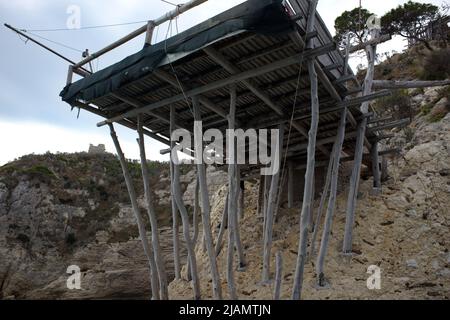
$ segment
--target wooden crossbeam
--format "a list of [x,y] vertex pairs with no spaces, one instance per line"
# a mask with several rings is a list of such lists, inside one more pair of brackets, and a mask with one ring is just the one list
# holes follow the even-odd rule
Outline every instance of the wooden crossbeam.
[[[134,117],[142,113],[146,113],[177,102],[187,98],[191,98],[198,95],[224,87],[228,85],[255,77],[257,77],[270,72],[296,64],[300,61],[301,53],[288,58],[266,65],[257,69],[245,71],[238,74],[233,75],[228,78],[217,81],[188,91],[183,94],[181,94],[135,109],[97,124],[98,128],[121,120],[125,118]],[[332,50],[337,46],[333,43],[314,49],[306,51],[304,55],[306,58],[321,55]]]
[[[250,80],[245,80],[241,82],[250,90],[267,105],[273,110],[281,117],[285,116],[282,108],[276,104],[268,94],[263,91],[254,83]],[[239,74],[240,70],[230,63],[226,57],[221,53],[217,50],[211,47],[210,47],[203,49],[213,60],[224,68],[232,74]],[[293,127],[299,132],[306,137],[308,136],[307,130],[301,125],[297,123],[293,123]],[[323,148],[319,149],[325,154],[328,155],[329,151]]]

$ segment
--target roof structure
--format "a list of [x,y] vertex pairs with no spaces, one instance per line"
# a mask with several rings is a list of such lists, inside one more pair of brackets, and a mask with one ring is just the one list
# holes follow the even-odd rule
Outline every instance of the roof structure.
[[[103,124],[117,122],[136,129],[138,114],[143,114],[145,133],[163,143],[169,144],[170,105],[175,107],[177,116],[177,127],[193,131],[194,120],[190,99],[196,95],[199,99],[204,129],[215,128],[225,131],[228,125],[227,118],[229,106],[229,85],[235,83],[237,87],[237,104],[236,121],[240,128],[270,128],[283,122],[288,125],[294,112],[288,156],[300,164],[306,161],[307,148],[311,114],[310,110],[310,85],[307,68],[303,65],[300,77],[300,64],[304,64],[309,59],[315,59],[319,80],[320,122],[317,137],[317,158],[326,160],[331,152],[337,131],[342,107],[349,107],[347,131],[343,151],[349,156],[353,156],[357,124],[363,115],[359,110],[363,98],[351,97],[362,90],[350,69],[345,73],[345,60],[320,16],[316,13],[315,31],[306,35],[308,0],[250,0],[156,45],[146,45],[142,50],[107,68],[66,86],[61,94],[62,99],[70,104],[93,112],[107,119]],[[313,38],[313,48],[305,50],[304,43]],[[366,143],[376,136],[368,129]]]

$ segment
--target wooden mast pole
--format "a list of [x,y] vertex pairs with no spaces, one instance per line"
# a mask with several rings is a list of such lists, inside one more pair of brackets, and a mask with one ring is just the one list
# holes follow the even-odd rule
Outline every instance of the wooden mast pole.
[[[364,147],[364,142],[368,120],[367,115],[369,111],[369,102],[364,102],[361,107],[361,111],[365,116],[358,126],[358,133],[355,151],[355,160],[350,183],[350,187],[347,204],[346,219],[343,247],[343,254],[351,254],[352,250],[352,246],[353,228],[355,216],[357,197],[357,191],[359,186],[360,176]],[[374,44],[366,47],[366,51],[368,60],[368,67],[366,77],[364,83],[364,88],[363,95],[369,95],[372,91],[377,46]],[[376,39],[379,35],[380,31],[376,29],[371,30],[372,39]]]
[[[197,172],[199,181],[202,204],[202,218],[204,237],[204,243],[205,243],[209,259],[212,279],[213,295],[216,300],[222,300],[222,288],[217,264],[216,255],[213,245],[210,216],[210,206],[206,176],[205,165],[202,158],[197,165]],[[194,129],[196,145],[196,153],[199,153],[201,158],[203,155],[203,145],[202,141],[203,133],[197,125],[195,125]],[[201,111],[198,96],[193,98],[194,119],[196,124],[201,121]]]
[[[311,126],[309,134],[307,167],[305,177],[305,184],[302,209],[300,221],[300,234],[298,254],[294,282],[292,296],[293,301],[301,299],[301,295],[303,283],[303,277],[305,262],[307,254],[307,246],[309,230],[309,223],[312,207],[311,199],[312,198],[314,174],[315,170],[315,164],[316,142],[319,119],[318,79],[315,64],[315,59],[308,58],[307,62],[311,86]],[[306,34],[314,31],[315,23],[316,11],[318,0],[311,0],[308,14],[308,18],[306,30]],[[306,49],[312,49],[314,45],[313,39],[309,39],[306,45]]]
[[284,133],[284,124],[279,125],[279,138],[277,142],[277,148],[274,149],[277,151],[276,157],[278,157],[278,166],[275,173],[272,176],[266,212],[266,221],[264,233],[263,265],[262,276],[262,282],[265,283],[269,282],[270,278],[270,266],[272,243],[273,231],[274,217],[277,204],[279,183],[281,171],[281,166],[283,149]]
[[159,279],[160,293],[160,297],[163,301],[168,299],[168,288],[167,277],[165,267],[165,262],[163,258],[160,245],[158,225],[157,222],[156,213],[153,204],[153,200],[151,192],[150,182],[145,149],[143,129],[142,116],[138,116],[138,128],[137,132],[139,137],[137,141],[139,145],[141,161],[141,167],[144,184],[145,197],[147,204],[147,210],[151,227],[151,233],[153,249],[156,265],[156,269]]
[[[188,253],[189,264],[191,273],[194,295],[194,299],[197,300],[201,299],[201,294],[199,281],[197,267],[196,255],[194,246],[191,238],[190,229],[190,223],[188,213],[186,208],[183,202],[181,188],[180,176],[179,161],[176,149],[172,149],[171,156],[172,154],[173,170],[173,179],[172,183],[173,193],[178,209],[181,215],[183,228],[183,232],[185,240]],[[175,107],[172,105],[170,109],[170,130],[172,133],[175,126]]]
[[[229,164],[228,169],[228,185],[229,189],[228,206],[228,243],[227,266],[227,280],[230,298],[230,299],[234,300],[238,299],[234,276],[234,265],[233,267],[235,240],[236,239],[235,232],[235,225],[234,220],[237,219],[237,209],[236,204],[238,199],[237,182],[237,173],[235,141],[228,141],[228,146],[227,155]],[[237,99],[236,85],[230,85],[230,108],[228,122],[229,130],[235,130],[235,119]],[[235,138],[230,132],[228,135],[228,140]]]
[[133,211],[138,227],[140,238],[143,246],[144,252],[146,256],[150,266],[152,297],[153,300],[160,300],[159,289],[159,281],[157,272],[157,268],[153,252],[147,238],[146,230],[142,216],[140,212],[135,189],[133,185],[132,178],[128,169],[126,160],[122,150],[116,133],[113,124],[109,124],[110,132],[111,136],[117,152],[123,173],[130,199]]

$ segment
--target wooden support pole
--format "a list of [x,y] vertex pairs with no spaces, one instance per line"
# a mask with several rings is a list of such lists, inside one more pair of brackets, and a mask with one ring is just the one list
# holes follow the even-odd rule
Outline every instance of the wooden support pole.
[[[193,244],[195,250],[198,242],[199,232],[199,215],[201,215],[201,213],[199,201],[199,183],[198,174],[197,176],[194,194],[194,200],[193,221],[193,228],[194,228],[192,240]],[[188,276],[188,280],[191,281],[192,280],[191,276],[189,260],[188,262],[188,270],[189,268]]]
[[373,174],[374,184],[373,186],[374,190],[377,194],[381,192],[382,185],[381,184],[381,180],[380,163],[379,159],[378,142],[376,142],[372,144],[371,154],[372,162],[372,170]]
[[278,167],[276,172],[272,176],[269,194],[268,199],[266,215],[266,221],[264,233],[264,240],[263,263],[262,278],[262,282],[266,283],[270,281],[270,266],[272,243],[274,217],[277,203],[279,183],[281,171],[281,162],[283,149],[284,131],[284,124],[279,126],[279,134],[278,145],[276,149],[277,152],[276,157],[278,157],[280,166]]
[[258,193],[257,212],[257,217],[261,217],[263,216],[264,198],[264,189],[265,191],[264,182],[264,177],[260,175]]
[[361,122],[358,129],[358,134],[355,151],[355,156],[351,179],[350,182],[350,186],[347,204],[345,232],[344,234],[343,251],[344,254],[351,254],[352,250],[352,237],[354,221],[354,217],[356,209],[357,196],[360,178],[360,174],[363,156],[363,145],[362,138],[365,134],[365,129],[367,125],[367,118],[364,118]]
[[145,198],[147,205],[147,211],[151,228],[151,233],[154,257],[155,257],[156,267],[159,280],[160,294],[161,300],[168,300],[168,285],[164,259],[162,255],[160,244],[158,226],[155,209],[154,209],[150,183],[146,153],[145,148],[145,143],[143,129],[142,117],[138,117],[138,137],[137,141],[139,145],[141,162],[141,166],[144,188]]
[[215,248],[216,256],[217,258],[220,254],[223,246],[223,239],[226,229],[227,231],[228,219],[228,207],[229,197],[229,193],[228,191],[226,198],[223,211],[222,218]]
[[[171,182],[170,187],[171,196],[172,218],[172,233],[173,243],[174,265],[174,269],[175,279],[177,280],[181,279],[181,274],[180,251],[179,228],[180,221],[179,220],[179,212],[177,204],[176,204],[174,188],[173,187],[175,183],[174,176],[174,164],[175,162],[171,151],[170,153],[170,178]],[[175,120],[170,121],[170,136],[172,135],[173,130],[175,130],[174,124]],[[170,151],[175,147],[176,143],[173,141],[171,136],[170,137]],[[174,117],[172,110],[170,117]]]
[[[243,219],[245,214],[245,181],[241,179],[241,175],[239,174],[240,189],[239,196],[239,200],[238,213],[239,219]],[[239,171],[240,173],[240,170]]]
[[130,199],[133,211],[138,227],[140,238],[143,246],[144,252],[146,256],[149,263],[150,269],[151,278],[152,300],[160,300],[159,289],[159,283],[155,258],[148,240],[147,237],[145,226],[139,207],[137,200],[136,192],[133,183],[131,175],[128,169],[126,159],[121,148],[117,135],[114,128],[113,124],[109,124],[110,132],[111,136],[117,152],[123,173]]
[[[202,219],[204,239],[209,259],[212,281],[213,297],[217,300],[222,300],[222,288],[217,264],[216,255],[213,245],[210,217],[210,206],[206,176],[205,164],[201,161],[197,165],[197,171],[200,187],[202,206]],[[203,132],[200,133],[196,125],[194,129],[196,144],[196,151],[202,155],[203,155],[203,146],[202,142]],[[193,100],[194,118],[196,123],[201,122],[201,112],[198,98],[194,96]]]
[[[233,262],[234,258],[235,236],[235,224],[234,222],[237,218],[237,210],[236,205],[238,200],[237,179],[236,150],[231,141],[227,141],[229,146],[227,152],[229,164],[228,169],[228,185],[229,189],[228,210],[228,244],[227,267],[227,280],[230,298],[232,300],[237,300],[238,297],[235,283]],[[236,86],[232,85],[230,88],[230,100],[229,125],[229,130],[235,130],[236,101],[237,99]],[[228,137],[229,140],[231,137]]]
[[291,209],[294,207],[294,176],[295,172],[294,163],[291,161],[289,161],[288,166],[288,208]]
[[314,219],[312,228],[313,232],[311,241],[310,252],[309,256],[311,259],[316,255],[315,249],[317,237],[319,231],[319,227],[322,220],[323,213],[325,202],[328,197],[331,181],[331,177],[332,171],[335,152],[335,147],[333,147],[332,157],[330,157],[327,171],[326,180],[323,189],[318,210],[315,219]]
[[[188,213],[186,208],[183,202],[182,195],[180,177],[179,161],[177,153],[174,149],[172,153],[173,169],[173,177],[172,185],[174,197],[179,211],[182,219],[183,233],[188,253],[188,257],[190,268],[193,286],[194,300],[201,300],[201,294],[199,281],[197,267],[196,255],[194,246],[191,238],[190,229],[190,223]],[[173,104],[170,109],[170,121],[171,133],[175,125],[175,109]]]
[[[364,147],[364,142],[368,120],[367,116],[359,123],[357,140],[355,150],[355,158],[353,170],[350,183],[350,187],[347,204],[346,220],[343,247],[343,254],[351,254],[352,250],[352,240],[358,190],[359,186],[361,166],[363,157]],[[376,53],[376,44],[367,46],[366,50],[368,62],[368,68],[364,83],[364,88],[363,95],[367,95],[372,92],[373,80],[374,76]],[[369,111],[369,102],[364,102],[361,107],[361,112],[365,115],[367,115]],[[379,36],[380,30],[374,29],[371,31],[372,39],[376,39]]]
[[[319,115],[318,82],[318,78],[315,65],[315,60],[309,59],[307,62],[310,79],[311,89],[311,127],[309,133],[309,138],[307,166],[305,177],[305,184],[302,209],[300,220],[300,232],[298,254],[294,282],[292,296],[293,301],[301,299],[304,269],[307,253],[307,248],[309,229],[308,223],[311,214],[312,206],[311,199],[315,169],[315,164],[316,142],[319,120]],[[306,32],[312,32],[315,25],[316,9],[318,0],[313,0],[309,2],[310,4]],[[306,49],[311,49],[313,45],[312,40],[306,44]]]
[[442,86],[450,85],[450,80],[434,81],[406,81],[386,80],[373,80],[373,89],[407,89],[422,88]]
[[333,218],[335,210],[337,194],[340,161],[345,134],[347,111],[345,108],[341,114],[341,115],[336,144],[337,144],[334,149],[333,162],[329,164],[332,166],[332,170],[331,187],[326,216],[322,235],[322,239],[316,265],[316,272],[318,279],[318,286],[325,286],[324,269],[324,264],[331,232]]
[[281,289],[283,273],[283,262],[282,255],[280,251],[277,251],[276,256],[276,268],[275,283],[274,296],[274,300],[280,300],[281,294]]
[[153,21],[149,21],[147,24],[147,28],[145,38],[145,44],[147,45],[151,45],[151,42],[152,40],[155,27],[155,25]]

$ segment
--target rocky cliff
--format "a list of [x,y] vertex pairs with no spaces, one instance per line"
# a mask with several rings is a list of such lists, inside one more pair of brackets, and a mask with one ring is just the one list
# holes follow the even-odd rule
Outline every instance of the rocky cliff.
[[[387,149],[395,147],[401,151],[388,160],[388,180],[384,182],[382,196],[372,196],[372,179],[361,180],[354,233],[353,258],[350,262],[341,255],[344,231],[348,184],[340,189],[324,274],[331,285],[326,289],[318,289],[314,269],[315,259],[310,259],[306,266],[303,298],[308,299],[450,299],[450,122],[449,87],[410,91],[405,94],[412,98],[408,103],[413,115],[412,123],[406,129],[392,129],[393,138],[389,139],[382,148]],[[262,218],[256,215],[258,185],[249,183],[247,187],[244,219],[240,221],[242,240],[248,264],[246,271],[236,273],[236,284],[241,299],[272,299],[274,290],[273,283],[261,284],[262,264]],[[290,299],[298,250],[300,209],[287,209],[284,204],[279,213],[279,219],[274,228],[274,244],[271,269],[274,273],[275,252],[281,252],[283,259],[282,299]],[[203,250],[199,247],[197,254],[203,296],[211,299],[211,287],[208,260]],[[192,289],[186,280],[173,281],[170,287],[172,298],[192,299]],[[213,230],[217,233],[224,204],[225,186],[215,197],[212,220]],[[367,284],[369,266],[378,266],[381,271],[381,289],[369,291]],[[226,268],[226,249],[219,257],[223,291],[227,297]],[[340,179],[347,180],[344,169]],[[320,201],[316,200],[314,210],[318,209]],[[394,110],[404,106],[391,105]]]
[[[47,154],[40,156],[29,155],[0,168],[0,298],[23,299],[102,299],[150,298],[148,265],[138,236],[138,232],[118,160],[111,154]],[[169,274],[169,280],[173,278],[171,215],[169,184],[169,168],[167,163],[149,162],[154,195],[163,250]],[[147,218],[139,163],[128,162],[138,194],[143,218]],[[182,185],[189,211],[189,199],[193,199],[194,181],[195,172],[188,166],[182,166]],[[68,290],[66,284],[68,278],[67,269],[71,264],[79,266],[82,273],[82,290]],[[210,169],[209,187],[213,193],[223,182],[223,173]]]
[[[119,163],[113,155],[65,154],[28,156],[0,168],[0,298],[17,299],[103,299],[150,298],[148,266],[143,253]],[[317,290],[315,285],[314,260],[309,261],[305,271],[305,299],[449,299],[450,285],[450,122],[449,87],[423,90],[413,90],[402,92],[390,100],[380,102],[379,108],[391,107],[388,114],[395,114],[407,106],[412,122],[407,128],[392,130],[393,137],[384,144],[383,149],[400,148],[400,153],[388,159],[389,176],[383,187],[382,196],[372,196],[371,191],[372,179],[361,180],[354,236],[354,257],[351,264],[340,256],[343,234],[348,183],[341,183],[329,251],[326,262],[326,276],[332,286],[326,290]],[[256,299],[272,298],[273,286],[261,284],[262,220],[256,214],[258,184],[249,181],[246,185],[245,216],[241,223],[241,233],[248,263],[246,271],[236,273],[238,293],[241,298]],[[282,204],[274,231],[274,251],[282,252],[284,263],[282,298],[290,298],[298,244],[300,209],[288,209]],[[167,164],[149,163],[162,241],[169,274],[173,270],[171,254],[171,215],[169,195],[169,173]],[[225,173],[209,168],[208,175],[212,208],[212,231],[217,235],[225,198]],[[186,205],[192,206],[196,174],[187,166],[183,166],[182,184]],[[207,259],[200,245],[197,251],[203,296],[207,298],[211,294]],[[188,299],[192,297],[191,284],[184,279],[170,283],[171,298]],[[67,290],[67,267],[71,265],[79,265],[82,273],[82,290]],[[380,290],[367,290],[367,268],[372,265],[380,266],[382,273],[382,286]],[[146,218],[139,164],[130,162],[129,167],[137,188],[142,212]],[[226,294],[226,257],[223,251],[219,258],[223,289]],[[348,178],[344,173],[340,178],[341,182]]]

